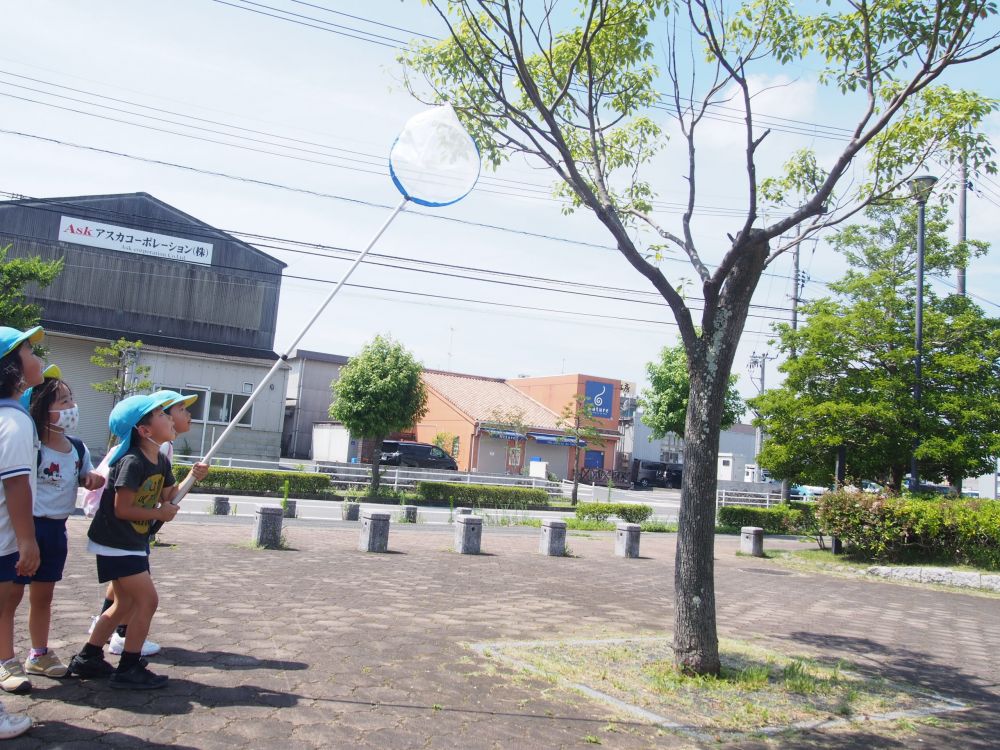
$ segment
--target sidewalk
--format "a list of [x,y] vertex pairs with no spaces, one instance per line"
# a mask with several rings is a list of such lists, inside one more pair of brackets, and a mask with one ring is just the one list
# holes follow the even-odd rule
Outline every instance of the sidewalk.
[[[641,560],[615,559],[611,534],[569,537],[575,558],[547,558],[537,555],[537,530],[486,528],[481,557],[454,555],[450,528],[419,525],[392,530],[388,555],[357,553],[358,527],[322,527],[300,522],[287,525],[288,551],[249,550],[249,525],[208,518],[178,521],[165,527],[162,538],[176,546],[153,550],[152,565],[161,600],[151,636],[165,646],[152,667],[172,677],[166,690],[124,695],[99,681],[35,679],[32,695],[2,697],[7,710],[28,712],[40,725],[6,747],[230,748],[280,742],[283,748],[589,748],[588,735],[610,748],[694,747],[691,741],[636,721],[615,721],[608,707],[479,657],[461,644],[502,639],[587,638],[663,631],[671,626],[674,535],[643,535]],[[772,747],[886,748],[921,747],[989,748],[1000,738],[1000,599],[792,572],[766,561],[734,556],[739,539],[719,537],[716,543],[720,635],[763,640],[781,650],[839,656],[879,668],[887,677],[914,682],[973,704],[970,711],[948,715],[939,727],[920,727],[919,734],[884,740],[864,731],[776,740]],[[51,645],[66,659],[79,647],[101,598],[92,556],[84,552],[85,519],[69,519],[71,553],[65,580],[57,586]],[[26,601],[18,612],[19,654],[27,648]]]

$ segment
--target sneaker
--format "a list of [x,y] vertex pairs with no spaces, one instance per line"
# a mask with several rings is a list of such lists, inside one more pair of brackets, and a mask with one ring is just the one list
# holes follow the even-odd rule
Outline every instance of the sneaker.
[[24,670],[27,674],[38,675],[54,678],[58,678],[65,677],[68,672],[68,668],[53,651],[49,650],[48,652],[37,657],[26,660],[24,664]]
[[75,654],[70,661],[67,674],[74,674],[82,678],[106,678],[111,676],[115,670],[114,666],[105,660],[102,655],[89,658],[85,658],[79,654]]
[[10,739],[21,735],[30,729],[33,725],[33,720],[28,716],[21,714],[9,714],[0,706],[0,739]]
[[[109,652],[115,655],[121,655],[124,651],[125,638],[116,632],[111,637],[110,641]],[[146,639],[143,644],[141,650],[141,656],[145,657],[158,654],[161,650],[161,645]]]
[[22,665],[16,661],[12,660],[0,665],[0,688],[9,693],[22,694],[30,692],[32,686],[30,681],[25,674]]
[[165,687],[169,678],[165,675],[159,675],[152,673],[143,663],[139,663],[125,671],[117,671],[110,677],[110,687],[120,689],[128,689],[145,690]]

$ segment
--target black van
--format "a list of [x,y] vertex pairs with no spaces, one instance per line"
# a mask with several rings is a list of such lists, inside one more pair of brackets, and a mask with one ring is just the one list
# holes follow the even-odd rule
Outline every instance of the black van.
[[457,463],[450,455],[436,446],[430,444],[408,441],[385,440],[382,444],[380,463],[384,465],[406,467],[433,468],[447,470],[457,470]]
[[633,486],[644,489],[653,486],[657,486],[669,488],[681,488],[682,468],[680,464],[670,464],[662,462],[634,459],[632,469],[632,482]]

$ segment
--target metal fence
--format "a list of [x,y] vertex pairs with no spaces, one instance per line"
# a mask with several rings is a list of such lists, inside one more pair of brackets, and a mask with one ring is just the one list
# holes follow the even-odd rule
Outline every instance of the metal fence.
[[[497,475],[391,466],[380,467],[382,486],[398,490],[412,490],[419,481],[447,482],[543,489],[550,497],[561,497],[564,492],[560,483],[537,478],[513,475]],[[330,474],[332,485],[345,489],[368,486],[371,476],[371,465],[320,461],[264,461],[226,457],[212,458],[211,465],[224,468],[244,468],[277,471],[303,471]],[[197,456],[174,454],[174,464],[190,464],[201,459]]]
[[731,506],[735,505],[744,506],[768,508],[782,503],[781,492],[775,492],[771,493],[740,490],[718,489],[716,495],[716,522],[718,522],[719,509],[725,506]]

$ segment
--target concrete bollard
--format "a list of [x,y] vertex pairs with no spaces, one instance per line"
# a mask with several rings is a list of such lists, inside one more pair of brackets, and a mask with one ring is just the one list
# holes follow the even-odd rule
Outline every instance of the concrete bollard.
[[360,504],[346,501],[344,501],[341,506],[342,520],[351,521],[355,521],[359,520]]
[[567,522],[563,520],[548,518],[543,518],[541,524],[541,533],[539,547],[539,552],[544,555],[551,556],[565,556]]
[[616,527],[616,532],[615,555],[620,557],[631,558],[635,558],[639,557],[640,540],[640,534],[641,528],[639,524],[631,523],[618,523]]
[[213,500],[213,515],[230,515],[230,505],[229,498],[224,496],[216,496]]
[[388,543],[390,520],[390,513],[367,510],[361,514],[361,529],[358,550],[369,552],[386,552],[388,548]]
[[264,506],[257,509],[255,517],[253,542],[257,546],[272,549],[278,549],[281,545],[281,535],[283,511],[281,507],[269,506]]
[[455,520],[455,551],[461,554],[480,554],[482,531],[482,517],[471,515],[460,515]]
[[740,549],[741,553],[757,557],[764,557],[763,540],[764,530],[760,527],[741,527],[741,542]]
[[417,506],[413,505],[403,505],[401,508],[401,519],[407,523],[417,523]]
[[458,507],[454,509],[456,515],[472,515],[472,507]]

